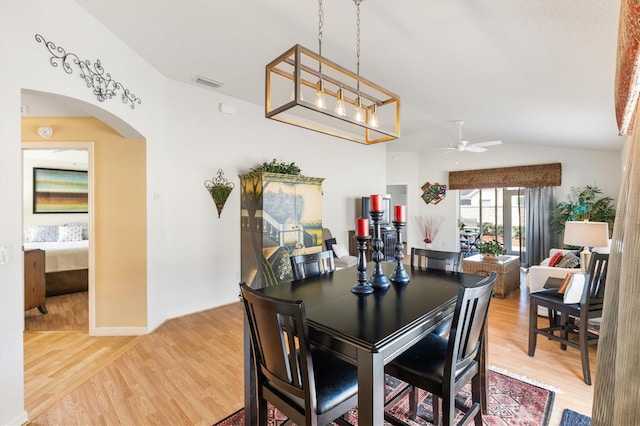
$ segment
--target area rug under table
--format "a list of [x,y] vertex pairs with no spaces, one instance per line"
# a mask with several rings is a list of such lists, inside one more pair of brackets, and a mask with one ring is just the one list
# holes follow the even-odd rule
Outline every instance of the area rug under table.
[[[555,394],[553,390],[505,374],[490,370],[488,375],[489,381],[488,404],[488,414],[483,416],[484,425],[544,426],[548,424],[553,405]],[[408,419],[408,396],[404,397],[393,407],[387,410],[397,417],[412,425],[418,426],[432,424],[431,394],[421,391],[420,396],[421,400],[418,410],[418,419],[414,421]],[[406,384],[390,376],[386,376],[385,382],[385,393],[387,400],[401,390]],[[213,426],[225,426],[244,425],[244,409],[241,409]],[[286,417],[268,403],[268,425],[281,425],[286,421]],[[456,397],[470,403],[471,397],[469,384]],[[357,407],[349,412],[346,419],[354,425],[358,425],[357,414]]]

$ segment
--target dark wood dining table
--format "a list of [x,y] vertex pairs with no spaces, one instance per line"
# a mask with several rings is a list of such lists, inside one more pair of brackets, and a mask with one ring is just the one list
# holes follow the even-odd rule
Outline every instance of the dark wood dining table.
[[[384,366],[435,328],[438,323],[452,315],[460,286],[473,286],[486,277],[475,275],[429,269],[407,269],[411,282],[404,284],[393,284],[385,290],[378,290],[368,295],[357,295],[350,290],[357,283],[355,266],[325,275],[263,288],[259,290],[276,298],[304,301],[312,343],[324,348],[358,367],[358,416],[360,425],[383,425],[385,383]],[[245,395],[246,425],[255,425],[257,416],[254,368],[251,358],[247,327],[245,327]],[[392,273],[395,263],[383,262],[383,269],[388,277]],[[374,265],[370,264],[368,270],[372,271]]]

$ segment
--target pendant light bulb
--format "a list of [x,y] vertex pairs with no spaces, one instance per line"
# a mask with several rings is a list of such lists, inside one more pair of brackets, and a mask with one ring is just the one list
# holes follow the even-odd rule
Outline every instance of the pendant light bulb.
[[355,115],[354,117],[355,121],[360,122],[364,122],[364,112],[362,107],[361,100],[360,96],[358,96],[355,101]]
[[341,116],[345,116],[346,115],[346,111],[343,93],[343,89],[341,88],[340,87],[337,93],[337,101],[335,111],[335,113]]
[[320,109],[325,109],[326,107],[326,102],[324,92],[324,88],[322,80],[319,80],[317,84],[317,92],[315,102],[316,107]]
[[373,104],[371,108],[371,110],[369,120],[369,124],[372,128],[373,127],[377,128],[379,124],[378,122],[377,111],[377,105]]

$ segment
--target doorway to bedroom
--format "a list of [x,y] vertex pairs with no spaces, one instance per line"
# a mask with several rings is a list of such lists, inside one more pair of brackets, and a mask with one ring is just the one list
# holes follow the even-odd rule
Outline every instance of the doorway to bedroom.
[[[23,143],[23,217],[25,264],[25,331],[90,331],[91,306],[90,299],[90,250],[91,196],[90,143]],[[44,281],[43,289],[39,281]]]

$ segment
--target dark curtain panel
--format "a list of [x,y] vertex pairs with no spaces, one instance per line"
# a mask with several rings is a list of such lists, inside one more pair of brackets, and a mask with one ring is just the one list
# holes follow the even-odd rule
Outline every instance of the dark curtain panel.
[[538,264],[548,256],[549,251],[553,246],[557,238],[552,229],[550,224],[552,211],[554,207],[554,188],[549,186],[544,187],[533,187],[524,189],[525,199],[525,240],[526,250],[522,260],[525,267]]

